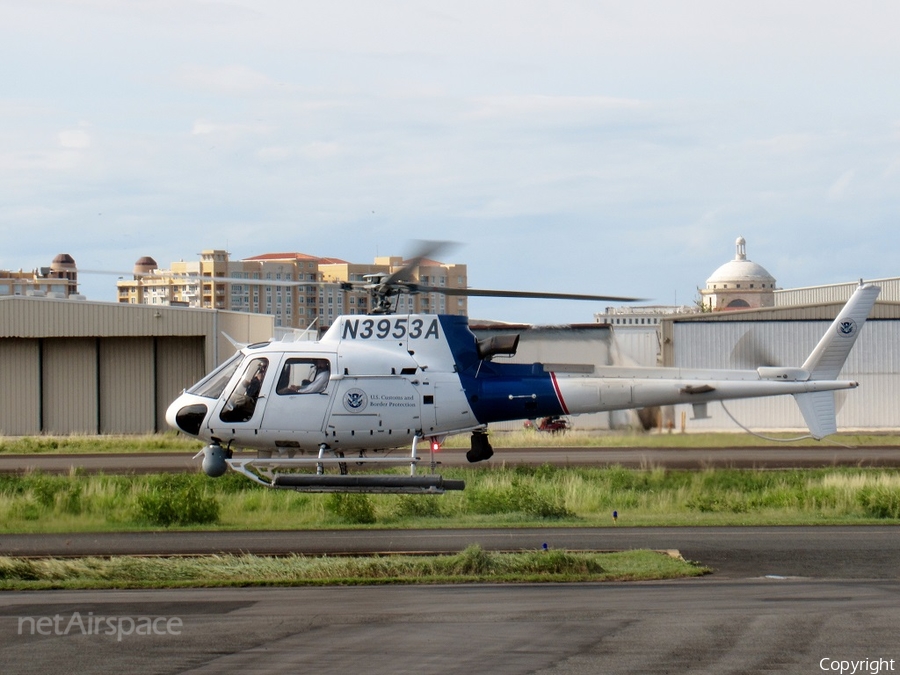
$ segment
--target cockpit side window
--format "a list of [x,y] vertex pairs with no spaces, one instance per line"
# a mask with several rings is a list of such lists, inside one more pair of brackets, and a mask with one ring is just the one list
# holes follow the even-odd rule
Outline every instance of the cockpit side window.
[[327,388],[330,376],[330,364],[327,359],[311,358],[289,358],[285,363],[281,372],[275,392],[280,395],[308,394],[324,392]]
[[249,363],[242,377],[228,398],[220,414],[220,420],[227,422],[246,422],[252,418],[260,393],[268,365],[268,359],[262,358],[254,358]]
[[240,351],[222,364],[193,386],[186,390],[188,393],[208,398],[217,399],[221,396],[226,386],[237,369],[244,356]]

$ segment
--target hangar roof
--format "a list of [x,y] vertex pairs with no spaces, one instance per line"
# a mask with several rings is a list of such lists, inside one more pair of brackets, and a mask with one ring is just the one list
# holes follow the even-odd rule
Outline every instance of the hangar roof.
[[[725,312],[708,312],[665,316],[661,321],[676,322],[705,322],[754,321],[794,321],[833,320],[844,305],[844,301],[798,306],[774,307],[740,310],[732,310]],[[869,319],[900,319],[900,302],[876,302]]]
[[26,296],[0,296],[0,338],[82,338],[127,337],[202,336],[207,340],[209,361],[206,367],[211,368],[235,351],[226,334],[245,344],[269,340],[274,334],[274,316],[220,310],[119,303],[109,303]]

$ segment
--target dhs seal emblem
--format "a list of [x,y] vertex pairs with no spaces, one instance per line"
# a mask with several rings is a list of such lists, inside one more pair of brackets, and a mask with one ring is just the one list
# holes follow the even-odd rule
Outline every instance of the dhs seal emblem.
[[857,324],[851,319],[847,319],[839,322],[836,329],[839,336],[844,337],[852,337],[857,332]]
[[356,413],[365,410],[368,404],[368,398],[365,392],[360,389],[354,388],[346,392],[343,398],[343,405],[348,412]]

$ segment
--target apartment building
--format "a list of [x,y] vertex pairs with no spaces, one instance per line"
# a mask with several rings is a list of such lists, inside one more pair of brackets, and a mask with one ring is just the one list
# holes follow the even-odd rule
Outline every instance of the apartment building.
[[62,253],[55,256],[49,267],[43,267],[27,272],[21,269],[17,271],[0,270],[0,296],[24,296],[66,298],[72,297],[81,298],[78,294],[77,270],[75,262],[71,255]]
[[[403,257],[377,257],[373,264],[353,263],[334,258],[318,257],[300,253],[269,253],[231,261],[229,252],[219,249],[201,251],[199,260],[173,262],[168,270],[160,269],[153,258],[145,255],[134,266],[134,279],[117,281],[119,303],[186,306],[272,315],[277,327],[307,328],[313,326],[320,331],[326,330],[341,314],[366,314],[370,309],[370,299],[365,291],[351,288],[341,282],[364,283],[367,274],[391,274],[403,266]],[[467,314],[467,302],[465,296],[446,296],[440,292],[398,298],[397,312]],[[467,266],[423,259],[414,274],[421,284],[462,289],[467,286]]]

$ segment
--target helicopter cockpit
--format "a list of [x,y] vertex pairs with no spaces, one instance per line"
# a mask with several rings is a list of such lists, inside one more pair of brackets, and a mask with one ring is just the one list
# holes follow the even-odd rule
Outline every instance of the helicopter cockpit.
[[254,413],[268,366],[268,359],[260,357],[250,360],[245,370],[244,375],[237,384],[229,396],[220,414],[220,419],[225,422],[245,422],[251,419]]

